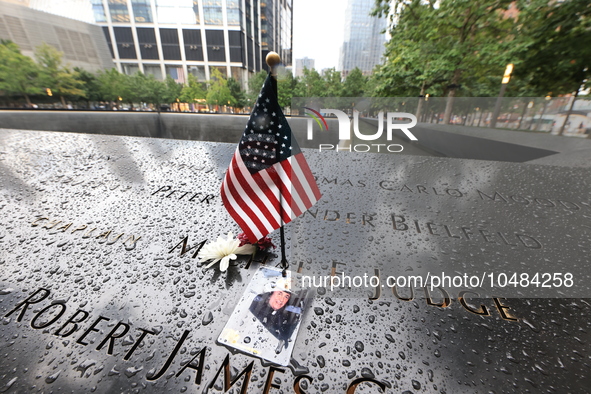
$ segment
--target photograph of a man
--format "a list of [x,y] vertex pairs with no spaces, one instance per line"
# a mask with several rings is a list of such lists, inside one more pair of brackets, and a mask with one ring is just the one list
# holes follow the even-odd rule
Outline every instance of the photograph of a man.
[[257,295],[253,300],[250,306],[249,310],[263,325],[273,336],[282,341],[287,341],[291,336],[299,320],[303,304],[303,300],[301,296],[297,294],[293,294],[291,288],[289,281],[284,278],[279,278],[275,284],[275,288],[270,291]]
[[288,366],[295,343],[298,331],[302,321],[309,290],[298,288],[298,278],[291,276],[291,272],[287,272],[287,277],[283,277],[281,270],[269,267],[260,267],[254,274],[244,293],[238,302],[218,339],[218,343],[240,350],[280,365]]

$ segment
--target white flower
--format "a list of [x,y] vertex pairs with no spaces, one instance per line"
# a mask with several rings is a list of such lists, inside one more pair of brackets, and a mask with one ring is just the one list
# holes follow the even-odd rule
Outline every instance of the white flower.
[[240,246],[240,241],[234,238],[232,232],[228,232],[228,239],[224,239],[220,236],[215,242],[205,245],[201,250],[198,255],[200,261],[214,260],[204,268],[209,268],[219,261],[221,260],[220,265],[220,271],[225,272],[229,266],[229,261],[237,259],[237,254],[252,254],[256,251],[256,247],[254,245],[248,244]]

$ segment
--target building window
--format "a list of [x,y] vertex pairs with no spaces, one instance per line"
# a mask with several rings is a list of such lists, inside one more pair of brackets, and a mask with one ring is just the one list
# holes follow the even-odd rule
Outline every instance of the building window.
[[145,75],[152,75],[158,80],[162,80],[162,73],[160,65],[158,65],[144,64],[144,71]]
[[251,12],[251,8],[250,1],[246,0],[245,4],[246,6],[245,11],[246,9],[246,31],[248,36],[251,37],[252,35],[252,23]]
[[238,81],[242,86],[243,77],[244,73],[244,69],[241,67],[231,67],[231,71],[232,77]]
[[255,66],[254,62],[253,47],[253,41],[251,38],[247,39],[247,52],[248,68],[249,70],[254,71]]
[[[259,25],[260,21],[257,3],[257,0],[253,0],[253,12],[254,16],[253,21],[254,21],[253,25],[254,29],[254,33],[253,37],[257,43],[259,39]],[[262,7],[266,4],[261,4],[261,8]]]
[[113,30],[114,30],[117,47],[119,54],[120,59],[137,59],[131,28],[127,27],[114,27]]
[[204,61],[203,50],[201,36],[201,31],[196,29],[183,29],[183,38],[185,50],[185,56],[186,60],[191,61]]
[[135,22],[140,23],[152,23],[153,21],[151,11],[150,0],[132,0],[132,6],[134,17]]
[[139,71],[139,67],[138,64],[121,64],[122,69],[124,74],[128,75],[132,75]]
[[227,78],[227,68],[224,66],[211,66],[209,67],[210,71],[210,79],[212,78],[213,70],[216,69],[220,72],[223,78]]
[[203,0],[204,23],[208,25],[223,25],[223,21],[222,4],[220,0]]
[[140,48],[140,52],[142,59],[159,59],[158,51],[155,33],[153,28],[137,28],[137,32],[138,42]]
[[222,30],[206,30],[206,36],[208,59],[209,61],[220,62],[224,62],[226,61],[224,41],[224,35]]
[[109,32],[108,27],[104,26],[103,25],[102,29],[108,45],[111,55],[112,59],[113,58],[115,57],[114,53],[113,48],[111,37]]
[[160,29],[160,35],[162,47],[163,57],[167,60],[181,60],[180,46],[179,44],[178,29]]
[[91,0],[94,17],[96,23],[102,22],[106,22],[106,17],[104,7],[102,1],[103,0]]
[[198,1],[192,0],[156,0],[157,14],[159,23],[168,24],[196,24],[198,21]]
[[170,76],[176,83],[180,84],[184,84],[186,83],[186,79],[184,73],[183,67],[180,65],[165,65],[167,77],[168,76]]
[[194,24],[198,23],[198,10],[196,15],[195,10],[197,8],[194,0],[176,0],[177,6],[178,6],[177,17],[178,23],[185,24]]
[[111,18],[112,22],[129,22],[130,20],[127,5],[127,0],[108,0],[108,4]]
[[243,46],[244,36],[243,32],[239,31],[228,31],[229,39],[229,43],[230,61],[235,62],[244,63],[245,59],[244,58],[244,53]]
[[188,68],[188,72],[194,76],[199,82],[204,82],[206,81],[205,68],[204,66],[189,66]]
[[173,4],[168,0],[156,0],[157,14],[158,18],[158,22],[164,24],[169,23],[173,24],[177,22],[177,18],[175,14],[175,8]]
[[240,0],[226,0],[227,25],[232,26],[237,26],[241,25],[242,16],[240,8]]

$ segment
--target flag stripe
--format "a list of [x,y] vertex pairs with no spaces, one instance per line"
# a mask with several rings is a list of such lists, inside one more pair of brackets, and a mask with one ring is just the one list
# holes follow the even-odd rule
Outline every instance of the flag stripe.
[[[227,182],[228,188],[228,192],[232,195],[233,199],[237,204],[242,212],[244,212],[254,227],[255,226],[261,234],[265,234],[265,231],[269,232],[274,230],[273,228],[263,216],[257,206],[246,193],[243,188],[241,183],[237,180],[235,171],[234,170],[239,164],[233,160],[232,164],[236,164],[236,166],[232,166],[227,173],[227,177],[229,174],[229,182]],[[238,211],[235,205],[234,209]]]
[[[280,180],[273,166],[266,171],[262,171],[254,175],[260,177],[261,182],[264,182],[268,190],[273,193],[273,199],[274,205],[279,212],[283,221],[283,224],[287,223],[291,221],[292,215],[291,208],[287,205],[285,196],[280,196],[280,185],[273,180],[274,177],[279,183]],[[281,207],[280,204],[280,199],[281,201]],[[270,175],[273,174],[273,177]]]
[[298,212],[295,208],[296,208],[293,203],[291,184],[290,182],[286,184],[283,179],[281,175],[283,172],[282,162],[275,164],[275,170],[277,174],[276,183],[281,191],[281,196],[283,199],[282,207],[289,212],[288,219],[285,223],[288,223],[300,214]]
[[314,198],[310,198],[311,201],[313,201],[312,206],[316,202],[321,198],[321,194],[313,175],[302,152],[295,156],[299,167],[304,175],[306,180],[305,184],[309,186],[313,192]]
[[280,173],[281,171],[281,163],[276,163],[272,168],[271,172],[275,175],[269,179],[277,189],[278,193],[278,197],[280,198],[282,211],[285,212],[284,219],[284,224],[288,223],[296,216],[291,205],[291,194],[289,188],[284,183]]
[[259,186],[254,178],[246,168],[237,149],[234,158],[238,164],[236,174],[237,179],[244,188],[247,195],[251,197],[257,208],[259,209],[262,216],[263,222],[270,232],[279,227],[279,223],[278,204],[273,205],[269,197],[275,198],[269,190],[268,194]]
[[293,165],[296,164],[295,160],[290,160],[290,164],[292,165],[291,169],[291,182],[292,194],[296,195],[299,198],[295,201],[300,201],[299,209],[301,209],[302,213],[305,211],[307,206],[312,205],[306,194],[306,192],[303,185],[301,184],[294,166]]
[[222,198],[224,205],[232,217],[245,232],[249,240],[262,238],[262,234],[250,219],[248,215],[242,210],[231,194],[228,189],[228,185],[226,181],[230,178],[227,174],[222,187]]
[[305,176],[301,172],[297,160],[294,156],[291,161],[292,171],[292,181],[294,188],[297,192],[301,199],[303,203],[304,207],[303,211],[305,211],[305,207],[313,205],[313,203],[310,199],[310,196],[313,196],[309,187],[305,182]]
[[[292,208],[298,217],[307,209],[303,201],[301,194],[301,190],[298,190],[297,179],[292,166],[292,162],[293,156],[288,159],[281,162],[282,166],[289,181],[290,192],[291,192],[293,203]],[[297,209],[293,209],[294,204]]]

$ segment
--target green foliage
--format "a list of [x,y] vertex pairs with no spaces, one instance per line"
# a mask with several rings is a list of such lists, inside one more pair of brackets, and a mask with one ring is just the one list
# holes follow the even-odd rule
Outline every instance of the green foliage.
[[85,70],[75,66],[74,70],[77,74],[80,82],[81,82],[81,88],[84,92],[84,97],[90,102],[97,101],[101,101],[100,89],[100,85],[97,76]]
[[21,95],[25,97],[28,105],[32,105],[29,96],[42,93],[42,83],[39,78],[41,70],[37,64],[30,58],[21,54],[18,46],[12,42],[2,40],[0,43],[0,89],[9,95]]
[[591,3],[587,0],[572,0],[558,1],[536,0],[521,1],[517,5],[521,10],[519,17],[519,34],[521,67],[516,67],[515,76],[527,81],[529,89],[539,95],[544,95],[552,91],[554,95],[576,92],[586,79],[588,88],[591,75],[591,44]]
[[[392,37],[386,48],[387,61],[375,71],[370,82],[371,94],[377,96],[416,96],[427,93],[438,96],[447,94],[453,96],[458,88],[463,96],[497,96],[506,64],[514,63],[514,72],[506,94],[510,96],[534,96],[571,93],[591,77],[591,52],[584,49],[591,47],[591,3],[587,0],[520,0],[514,3],[509,0],[442,0],[438,2],[431,0],[376,0],[375,15],[395,15],[390,31]],[[512,16],[507,14],[507,10],[514,5],[519,12]]]
[[343,84],[342,91],[342,97],[362,97],[367,87],[368,78],[363,75],[361,70],[356,67],[347,76]]
[[82,88],[84,84],[80,79],[78,73],[62,65],[62,61],[63,53],[51,46],[44,43],[36,48],[35,55],[37,62],[41,68],[40,79],[43,87],[51,89],[54,95],[60,96],[63,105],[65,102],[64,97],[70,96],[79,97],[85,97],[85,92]]
[[248,89],[247,100],[250,100],[249,106],[253,106],[257,99],[266,78],[268,74],[266,71],[261,71],[249,77],[248,85]]
[[212,68],[210,73],[211,79],[209,82],[209,86],[206,98],[207,103],[210,105],[228,105],[233,106],[236,101],[232,95],[228,86],[228,82],[217,68]]
[[477,94],[487,90],[487,86],[495,86],[497,91],[505,65],[511,61],[514,37],[511,33],[516,20],[504,17],[503,13],[508,7],[512,0],[442,0],[437,7],[435,1],[426,2],[419,0],[406,1],[398,0],[391,2],[384,0],[378,0],[377,4],[380,12],[395,11],[397,23],[390,28],[391,39],[386,48],[387,62],[377,70],[373,83],[376,95],[383,96],[416,96],[427,93],[438,95],[449,93],[453,95],[461,84],[464,93]]
[[284,108],[291,106],[291,102],[294,95],[294,91],[296,88],[298,81],[293,76],[291,72],[283,72],[278,74],[278,100],[280,107]]
[[[171,92],[172,85],[167,78],[167,82],[158,80],[152,75],[146,75],[139,73],[136,74],[141,88],[139,99],[144,102],[153,104],[156,108],[158,112],[160,112],[162,104],[169,103],[174,100],[172,97],[174,92]],[[174,80],[171,81],[175,84]]]
[[241,85],[237,80],[233,78],[229,78],[227,81],[227,85],[230,91],[230,93],[234,99],[234,107],[239,108],[244,108],[247,104],[245,92],[241,89]]
[[99,85],[98,93],[102,101],[113,101],[117,102],[119,97],[125,96],[128,92],[125,81],[126,81],[126,76],[120,73],[114,68],[98,72],[97,80]]
[[335,68],[331,68],[327,70],[326,69],[323,75],[323,79],[325,84],[325,93],[324,93],[326,97],[341,97],[343,94],[343,88],[341,72],[336,70]]
[[116,79],[120,80],[121,86],[117,90],[119,94],[118,97],[121,97],[121,101],[124,101],[130,104],[133,109],[133,103],[138,102],[142,102],[142,96],[146,94],[144,93],[146,89],[144,76],[141,72],[137,72],[132,75],[120,74]]
[[165,82],[164,80],[165,86],[163,98],[164,102],[170,103],[176,101],[180,96],[182,91],[183,85],[176,82],[171,76],[167,76]]
[[207,93],[204,88],[202,83],[198,82],[194,75],[189,74],[188,79],[188,84],[182,88],[180,96],[180,101],[187,103],[194,103],[196,100],[205,99]]
[[299,80],[295,89],[294,94],[297,97],[326,97],[327,95],[326,85],[325,81],[315,69],[311,69],[304,68],[303,72],[303,76]]

